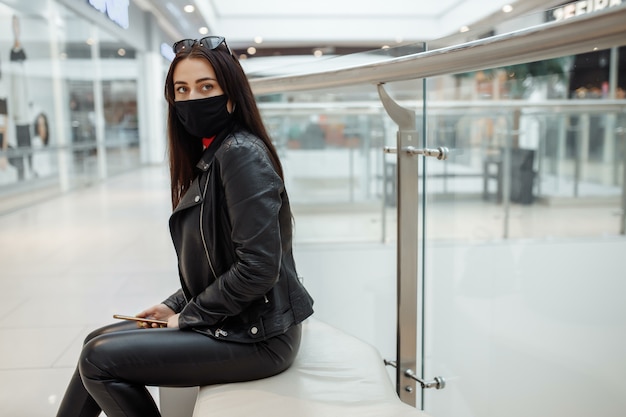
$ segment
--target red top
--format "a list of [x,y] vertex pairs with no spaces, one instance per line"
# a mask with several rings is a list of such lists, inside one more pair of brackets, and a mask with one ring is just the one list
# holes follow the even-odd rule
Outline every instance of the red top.
[[208,148],[215,138],[215,136],[208,138],[204,138],[202,139],[203,147],[204,149]]

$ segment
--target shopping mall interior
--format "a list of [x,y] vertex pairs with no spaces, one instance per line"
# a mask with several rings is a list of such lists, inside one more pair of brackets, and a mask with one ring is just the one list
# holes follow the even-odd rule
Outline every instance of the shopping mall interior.
[[[180,289],[176,255],[167,226],[171,208],[166,139],[167,106],[162,90],[176,40],[222,35],[247,74],[264,121],[280,157],[294,218],[294,254],[299,274],[315,301],[315,318],[376,348],[382,361],[410,362],[421,379],[444,378],[445,389],[427,389],[388,366],[389,383],[400,399],[433,417],[622,416],[625,405],[626,308],[621,298],[626,289],[626,4],[618,0],[480,0],[317,2],[226,0],[0,0],[0,416],[54,416],[80,354],[82,341],[91,330],[112,322],[112,314],[134,315]],[[150,387],[158,403],[160,390]]]

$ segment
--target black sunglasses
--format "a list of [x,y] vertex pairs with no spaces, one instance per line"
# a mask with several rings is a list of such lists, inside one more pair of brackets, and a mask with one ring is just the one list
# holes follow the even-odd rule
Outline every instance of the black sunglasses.
[[232,51],[227,44],[225,38],[221,36],[208,36],[197,40],[199,39],[184,39],[174,43],[172,46],[173,53],[177,54],[182,51],[184,51],[192,47],[196,44],[200,44],[200,46],[208,48],[209,50],[213,50],[217,48],[223,44],[227,49],[230,54],[233,55]]

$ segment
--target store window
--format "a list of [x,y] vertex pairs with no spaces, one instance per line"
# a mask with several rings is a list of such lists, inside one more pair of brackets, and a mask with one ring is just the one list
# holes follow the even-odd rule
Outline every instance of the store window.
[[95,180],[134,168],[139,164],[137,117],[137,72],[136,52],[133,48],[61,4],[40,0],[25,2],[0,2],[0,199],[6,202],[9,195],[21,192],[45,189],[59,192],[91,183]]
[[[41,38],[39,34],[48,32],[48,23],[42,16],[13,9],[0,2],[0,132],[2,153],[0,157],[0,186],[39,177],[46,178],[54,175],[56,168],[54,159],[48,150],[53,142],[50,128],[52,109],[52,93],[49,76],[44,69],[49,68],[50,50],[46,38]],[[33,28],[40,37],[35,39]]]

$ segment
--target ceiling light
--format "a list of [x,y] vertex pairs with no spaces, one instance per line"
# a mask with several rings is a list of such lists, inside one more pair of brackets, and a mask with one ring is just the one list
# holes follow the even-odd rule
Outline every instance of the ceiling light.
[[468,32],[470,30],[468,26],[462,26],[459,30],[461,33]]
[[505,13],[509,13],[513,10],[513,6],[507,4],[502,7],[502,11]]
[[247,49],[247,53],[250,55],[252,55],[256,54],[257,51],[256,48],[252,46]]
[[87,44],[89,45],[93,45],[95,44],[95,40],[92,38],[88,38],[86,41]]
[[254,42],[257,44],[261,44],[263,42],[263,38],[261,36],[257,36],[254,38]]
[[125,56],[126,54],[126,50],[123,48],[119,48],[117,52],[119,56]]
[[320,57],[323,56],[323,51],[320,49],[316,49],[313,51],[313,55],[316,57]]
[[209,33],[209,29],[206,27],[202,27],[199,29],[199,33],[203,35],[205,35]]
[[380,48],[383,49],[388,49],[391,47],[388,45],[384,45]]
[[195,7],[193,5],[189,4],[184,6],[183,10],[188,13],[193,13],[195,11]]

